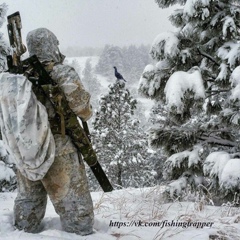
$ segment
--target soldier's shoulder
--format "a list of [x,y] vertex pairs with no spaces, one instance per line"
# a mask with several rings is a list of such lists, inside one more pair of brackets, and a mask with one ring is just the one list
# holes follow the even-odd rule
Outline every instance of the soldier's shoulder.
[[72,71],[75,69],[69,65],[65,64],[56,64],[55,66],[54,64],[53,71]]
[[62,75],[70,77],[71,76],[75,77],[79,75],[77,73],[74,69],[74,68],[66,64],[58,64],[53,67],[52,75],[55,76],[62,76]]

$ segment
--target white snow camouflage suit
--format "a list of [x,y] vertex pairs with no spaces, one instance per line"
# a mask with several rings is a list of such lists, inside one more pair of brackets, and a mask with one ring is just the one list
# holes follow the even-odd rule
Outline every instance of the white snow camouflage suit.
[[[80,155],[77,151],[70,138],[66,134],[64,138],[61,134],[61,122],[56,117],[56,113],[53,107],[47,98],[40,96],[36,93],[37,99],[42,98],[42,103],[46,107],[51,128],[54,137],[56,148],[54,161],[45,176],[40,180],[32,181],[24,176],[18,171],[17,175],[18,181],[18,194],[15,201],[14,212],[14,224],[18,229],[22,229],[27,232],[38,232],[40,225],[45,213],[48,194],[54,206],[56,212],[59,214],[63,230],[82,235],[86,235],[92,233],[93,229],[93,205],[88,186],[85,169]],[[58,41],[55,35],[47,29],[43,28],[39,28],[28,33],[27,38],[27,45],[30,56],[36,55],[43,64],[52,78],[61,88],[65,95],[70,107],[77,116],[86,121],[91,117],[92,113],[90,102],[90,94],[84,88],[77,73],[74,69],[67,65],[62,64],[64,57],[60,52],[58,48]]]

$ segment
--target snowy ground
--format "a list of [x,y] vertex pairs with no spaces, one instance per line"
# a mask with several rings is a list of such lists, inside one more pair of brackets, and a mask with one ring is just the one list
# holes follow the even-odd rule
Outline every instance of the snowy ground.
[[[98,240],[147,240],[160,239],[183,240],[203,240],[214,239],[235,240],[240,239],[240,208],[207,206],[200,203],[177,202],[173,203],[163,204],[161,198],[161,187],[155,187],[153,188],[116,190],[111,193],[93,192],[92,196],[94,203],[95,220],[94,229],[94,234],[82,237],[75,234],[62,231],[59,218],[49,200],[46,213],[43,223],[43,231],[37,234],[31,234],[16,230],[12,227],[13,215],[13,203],[17,193],[0,193],[0,240],[12,240],[16,239],[21,240],[36,240],[40,239],[44,240],[65,239],[77,240],[75,239]],[[181,226],[177,227],[167,225],[172,223],[177,224],[185,224],[186,228]],[[149,226],[152,224],[159,224],[159,226]],[[202,224],[209,225],[201,228]],[[138,226],[139,222],[142,226]],[[163,221],[165,226],[163,228]],[[124,226],[130,224],[131,226]],[[199,225],[198,229],[196,224]]]

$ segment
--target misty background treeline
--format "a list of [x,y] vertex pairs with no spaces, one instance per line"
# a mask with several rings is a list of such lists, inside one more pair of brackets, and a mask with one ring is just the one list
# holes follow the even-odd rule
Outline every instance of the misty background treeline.
[[[105,94],[108,85],[115,82],[116,78],[114,75],[114,66],[116,66],[118,70],[124,77],[127,81],[126,84],[126,88],[128,88],[132,96],[138,100],[137,109],[135,113],[138,117],[141,123],[142,127],[146,128],[145,126],[148,120],[146,116],[146,111],[150,111],[149,105],[146,106],[145,102],[142,102],[143,99],[139,97],[138,86],[140,77],[145,66],[152,61],[149,53],[150,49],[150,45],[141,45],[139,46],[133,45],[122,47],[111,45],[105,45],[100,55],[98,56],[71,57],[66,59],[65,63],[71,66],[78,72],[85,87],[91,94],[91,102],[93,109],[97,109],[99,106],[99,101],[102,94]],[[80,64],[79,59],[86,59],[83,64]]]
[[[122,73],[124,77],[127,81],[127,86],[130,87],[137,95],[137,86],[143,70],[146,65],[152,62],[149,52],[150,52],[151,45],[141,45],[139,46],[133,45],[121,47],[107,44],[102,48],[93,48],[89,47],[83,48],[76,48],[75,52],[73,47],[68,48],[64,53],[68,57],[89,57],[89,59],[85,64],[84,68],[81,68],[77,60],[72,61],[74,62],[65,61],[72,66],[85,80],[84,82],[87,86],[92,81],[91,78],[97,78],[92,74],[97,74],[102,76],[113,82],[115,79],[113,68],[113,65],[117,67],[118,71]],[[93,63],[91,61],[91,57],[95,57],[98,56],[99,58],[97,65],[93,67]],[[96,83],[95,79],[93,83]]]
[[70,46],[66,48],[61,51],[68,57],[72,57],[93,56],[100,56],[103,50],[103,47],[88,47],[74,46]]
[[[110,46],[111,45],[106,45],[102,47],[83,47],[79,46],[75,45],[77,46],[70,46],[62,50],[64,54],[68,57],[78,57],[95,56],[99,56],[101,55],[103,51],[106,46]],[[147,45],[140,45],[149,49],[150,49],[151,45],[149,44]],[[119,47],[126,50],[130,46],[125,46],[123,47]]]

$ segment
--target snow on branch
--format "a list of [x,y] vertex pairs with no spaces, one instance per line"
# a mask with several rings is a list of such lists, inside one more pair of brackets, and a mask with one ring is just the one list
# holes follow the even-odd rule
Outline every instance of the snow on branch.
[[223,60],[227,60],[227,61],[231,68],[234,68],[235,66],[235,65],[239,64],[240,60],[240,42],[232,41],[228,41],[230,42],[226,42],[223,46],[218,49],[218,57],[219,57]]
[[239,66],[235,68],[230,77],[230,81],[233,87],[234,87],[240,84],[240,66]]
[[222,151],[216,151],[218,152],[213,152],[209,154],[204,163],[204,165],[203,170],[205,175],[212,178],[216,178],[219,182],[220,188],[223,189],[228,190],[239,189],[240,180],[239,175],[240,177],[240,159],[238,158],[232,158],[235,157],[226,152]]
[[173,73],[169,79],[164,90],[166,97],[168,107],[170,110],[173,106],[177,108],[177,112],[181,114],[184,108],[184,106],[183,102],[184,96],[187,91],[192,91],[194,100],[200,100],[205,98],[205,90],[204,88],[202,76],[199,68],[197,67],[193,67],[193,68],[188,71],[189,72],[180,71]]
[[179,40],[175,33],[171,32],[165,32],[160,34],[154,39],[150,52],[150,53],[153,59],[161,60],[165,58],[174,58],[179,52],[178,43],[179,45]]
[[187,159],[188,163],[188,168],[191,168],[191,166],[197,165],[199,162],[200,161],[199,152],[200,151],[202,147],[199,145],[195,145],[192,151],[186,150],[182,152],[176,153],[170,156],[166,161],[166,163],[170,163],[171,168],[176,168],[174,167],[180,168],[183,161]]
[[220,187],[222,187],[224,189],[231,189],[229,190],[235,189],[239,189],[240,180],[239,175],[240,177],[240,159],[230,159],[226,164],[222,171],[222,172],[220,180]]
[[155,90],[159,89],[160,85],[156,80],[155,82],[155,66],[151,64],[148,64],[145,68],[142,75],[140,79],[138,88],[141,94],[152,97],[153,95],[154,97]]
[[231,100],[235,101],[240,100],[240,66],[239,66],[235,68],[230,77],[230,81],[233,88],[232,89],[230,99],[231,97]]
[[194,17],[199,12],[199,8],[201,8],[202,9],[201,14],[201,19],[203,20],[209,16],[209,11],[207,7],[210,5],[209,0],[200,0],[202,1],[196,0],[187,0],[185,5],[184,8],[183,12],[186,17]]
[[223,169],[223,168],[229,160],[230,159],[230,155],[226,152],[222,151],[217,151],[219,152],[214,152],[210,154],[209,154],[204,163],[203,170],[204,174],[209,177],[214,178],[218,177],[220,180]]
[[169,19],[174,26],[177,27],[181,27],[183,25],[183,21],[182,17],[183,13],[183,9],[177,9],[170,15]]
[[172,182],[168,185],[168,190],[171,198],[175,197],[174,196],[175,193],[177,196],[181,195],[183,191],[187,188],[187,183],[188,185],[187,178],[185,177],[180,177],[180,178]]
[[233,35],[237,33],[237,28],[236,26],[233,18],[229,16],[227,16],[222,20],[223,22],[223,26],[222,30],[223,34],[223,37],[227,37],[228,31],[232,34],[233,34]]
[[159,90],[163,79],[168,78],[165,76],[168,76],[169,72],[169,65],[167,60],[165,60],[157,62],[155,66],[151,64],[147,65],[144,70],[141,76],[138,87],[139,93],[147,97],[154,98]]
[[182,151],[185,149],[191,148],[196,142],[199,133],[197,128],[196,131],[194,131],[185,127],[176,128],[178,127],[168,129],[164,127],[165,128],[155,129],[150,129],[149,134],[149,145],[154,148],[164,147],[165,151],[170,154],[171,154]]
[[173,5],[177,4],[184,5],[186,0],[155,0],[155,1],[159,6],[161,8],[167,8]]
[[176,167],[180,168],[181,165],[183,161],[187,158],[188,158],[188,157],[190,153],[190,151],[186,150],[185,151],[177,153],[174,154],[169,157],[166,161],[167,164],[169,161],[171,168]]
[[228,72],[229,74],[228,69],[228,65],[225,63],[221,63],[220,68],[219,66],[220,71],[216,79],[217,80],[221,80],[219,81],[223,80],[226,80],[228,76]]

